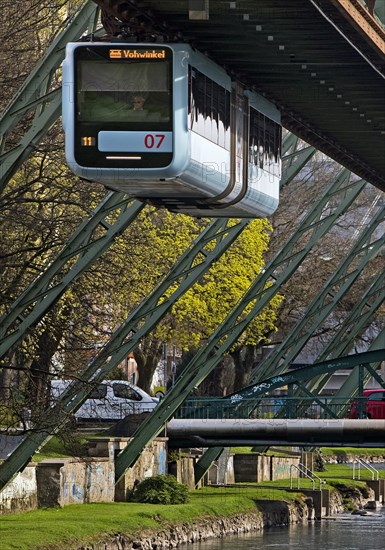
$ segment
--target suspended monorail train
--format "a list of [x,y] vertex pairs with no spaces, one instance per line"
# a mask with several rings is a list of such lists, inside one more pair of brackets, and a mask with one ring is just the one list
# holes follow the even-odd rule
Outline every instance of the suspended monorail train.
[[102,183],[107,188],[125,193],[154,205],[198,217],[226,217],[249,218],[270,216],[278,206],[281,171],[281,134],[280,113],[272,103],[232,79],[226,71],[186,44],[157,44],[89,42],[68,43],[63,68],[63,121],[67,162],[74,173],[87,180]]

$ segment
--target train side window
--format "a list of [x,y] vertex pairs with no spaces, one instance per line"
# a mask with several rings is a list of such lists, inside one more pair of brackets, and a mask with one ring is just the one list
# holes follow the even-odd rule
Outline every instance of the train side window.
[[193,67],[190,73],[190,109],[191,123],[190,127],[194,132],[227,149],[230,149],[230,92]]
[[249,161],[260,168],[273,174],[279,176],[279,167],[281,144],[281,126],[255,109],[250,106],[250,133],[249,138],[250,156]]

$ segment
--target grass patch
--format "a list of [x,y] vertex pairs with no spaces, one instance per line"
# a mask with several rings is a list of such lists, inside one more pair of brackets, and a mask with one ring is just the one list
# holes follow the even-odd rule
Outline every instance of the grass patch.
[[252,450],[254,448],[252,447],[232,447],[231,449],[231,453],[236,454],[255,454],[257,453]]
[[95,541],[105,534],[125,533],[133,536],[147,529],[160,530],[170,523],[191,522],[196,519],[256,511],[255,500],[294,500],[302,495],[295,493],[288,493],[281,489],[239,486],[232,488],[216,488],[206,487],[200,490],[191,492],[190,503],[176,506],[168,505],[156,505],[132,503],[117,503],[72,505],[57,509],[38,510],[15,515],[2,516],[0,527],[1,550],[34,550],[45,548],[65,548],[69,550],[87,542]]
[[[344,464],[326,464],[326,471],[316,474],[325,479],[340,479],[346,481],[346,479],[352,480],[353,476],[353,469],[351,466]],[[371,480],[372,476],[371,472],[361,466],[361,480]],[[385,470],[378,470],[380,480],[381,479],[385,479]],[[374,469],[376,466],[374,463],[373,465]],[[356,469],[356,478],[358,473]]]
[[[312,488],[312,482],[308,479],[300,479],[300,488],[297,492],[297,480],[293,479],[292,487],[296,490],[290,493],[290,479],[262,484],[238,484],[232,487],[207,487],[191,492],[189,503],[175,506],[165,505],[130,503],[110,503],[73,505],[58,509],[38,510],[19,514],[2,516],[0,523],[0,550],[21,550],[64,549],[69,550],[95,541],[109,534],[124,533],[133,537],[147,529],[159,530],[172,523],[189,522],[202,518],[240,514],[256,510],[256,500],[264,500],[291,501],[302,498],[301,489]],[[361,469],[361,481],[352,479],[352,468],[345,464],[326,464],[326,471],[317,473],[320,478],[326,481],[325,488],[332,488],[340,486],[353,489],[365,487],[365,479],[371,479],[370,473]],[[52,437],[35,459],[75,456],[66,444],[62,437]],[[362,449],[354,449],[352,454],[365,456]],[[368,456],[378,456],[373,449],[367,449]],[[385,471],[379,471],[381,477],[385,479]],[[328,449],[323,450],[323,455],[327,457]],[[351,452],[350,448],[344,448],[343,452]],[[378,449],[379,453],[384,454],[384,449]],[[242,452],[251,450],[242,448]],[[233,452],[239,452],[236,447]],[[333,455],[337,451],[333,448]]]
[[48,441],[32,458],[32,462],[40,462],[45,459],[50,458],[65,458],[77,456],[82,456],[86,455],[86,449],[84,446],[87,440],[76,434],[54,436]]

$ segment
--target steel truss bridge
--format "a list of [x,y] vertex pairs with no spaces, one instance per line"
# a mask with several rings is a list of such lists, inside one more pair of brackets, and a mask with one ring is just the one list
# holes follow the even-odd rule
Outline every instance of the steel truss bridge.
[[[384,8],[381,2],[368,3],[351,0],[222,1],[216,0],[150,1],[125,2],[100,0],[84,2],[60,33],[22,86],[1,118],[1,190],[5,187],[60,115],[60,90],[51,85],[63,59],[65,44],[89,33],[100,34],[99,9],[103,6],[103,18],[123,30],[134,9],[138,20],[149,22],[159,35],[179,36],[208,54],[247,84],[274,101],[282,111],[284,124],[289,131],[282,143],[283,167],[282,187],[289,185],[319,149],[343,165],[340,172],[320,195],[280,251],[269,262],[234,309],[200,349],[153,414],[145,421],[116,462],[117,481],[132,466],[143,449],[164,427],[195,388],[206,378],[251,322],[301,266],[316,244],[331,231],[339,219],[359,197],[368,182],[385,190],[385,59]],[[366,328],[385,298],[384,269],[378,270],[358,302],[304,376],[289,381],[288,368],[314,333],[329,317],[338,303],[357,280],[365,267],[384,250],[384,236],[380,226],[384,220],[385,202],[380,200],[333,275],[310,304],[302,319],[252,374],[249,387],[226,399],[235,407],[250,394],[256,401],[273,379],[282,378],[293,390],[293,395],[317,399],[338,362],[352,371],[335,398],[351,396],[360,391],[370,375],[384,385],[375,370],[385,358],[385,326],[370,345],[364,358],[354,355],[354,341]],[[0,340],[0,358],[10,354],[70,287],[135,219],[145,205],[120,193],[107,193],[90,217],[79,226],[55,260],[20,296],[1,319]],[[101,380],[133,350],[144,336],[152,330],[182,294],[196,282],[237,238],[249,222],[242,220],[233,225],[227,219],[213,220],[178,260],[166,276],[116,330],[111,339],[79,375],[83,380],[96,382]],[[0,488],[4,487],[28,462],[33,455],[80,405],[87,395],[83,384],[74,382],[63,396],[60,406],[46,411],[44,423],[28,435],[0,467]],[[208,450],[197,465],[196,475],[199,480],[223,448],[214,446]],[[26,114],[33,112],[32,124],[16,144],[12,132]]]

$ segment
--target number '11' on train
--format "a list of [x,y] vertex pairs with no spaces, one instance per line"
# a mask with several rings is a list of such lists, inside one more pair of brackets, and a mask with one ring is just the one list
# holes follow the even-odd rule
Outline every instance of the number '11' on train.
[[63,124],[65,131],[66,159],[74,173],[88,180],[101,183],[110,189],[120,191],[157,206],[198,217],[263,217],[271,215],[278,206],[281,171],[281,133],[280,114],[274,105],[258,94],[243,87],[212,61],[185,44],[144,44],[80,42],[68,44],[63,69]]

